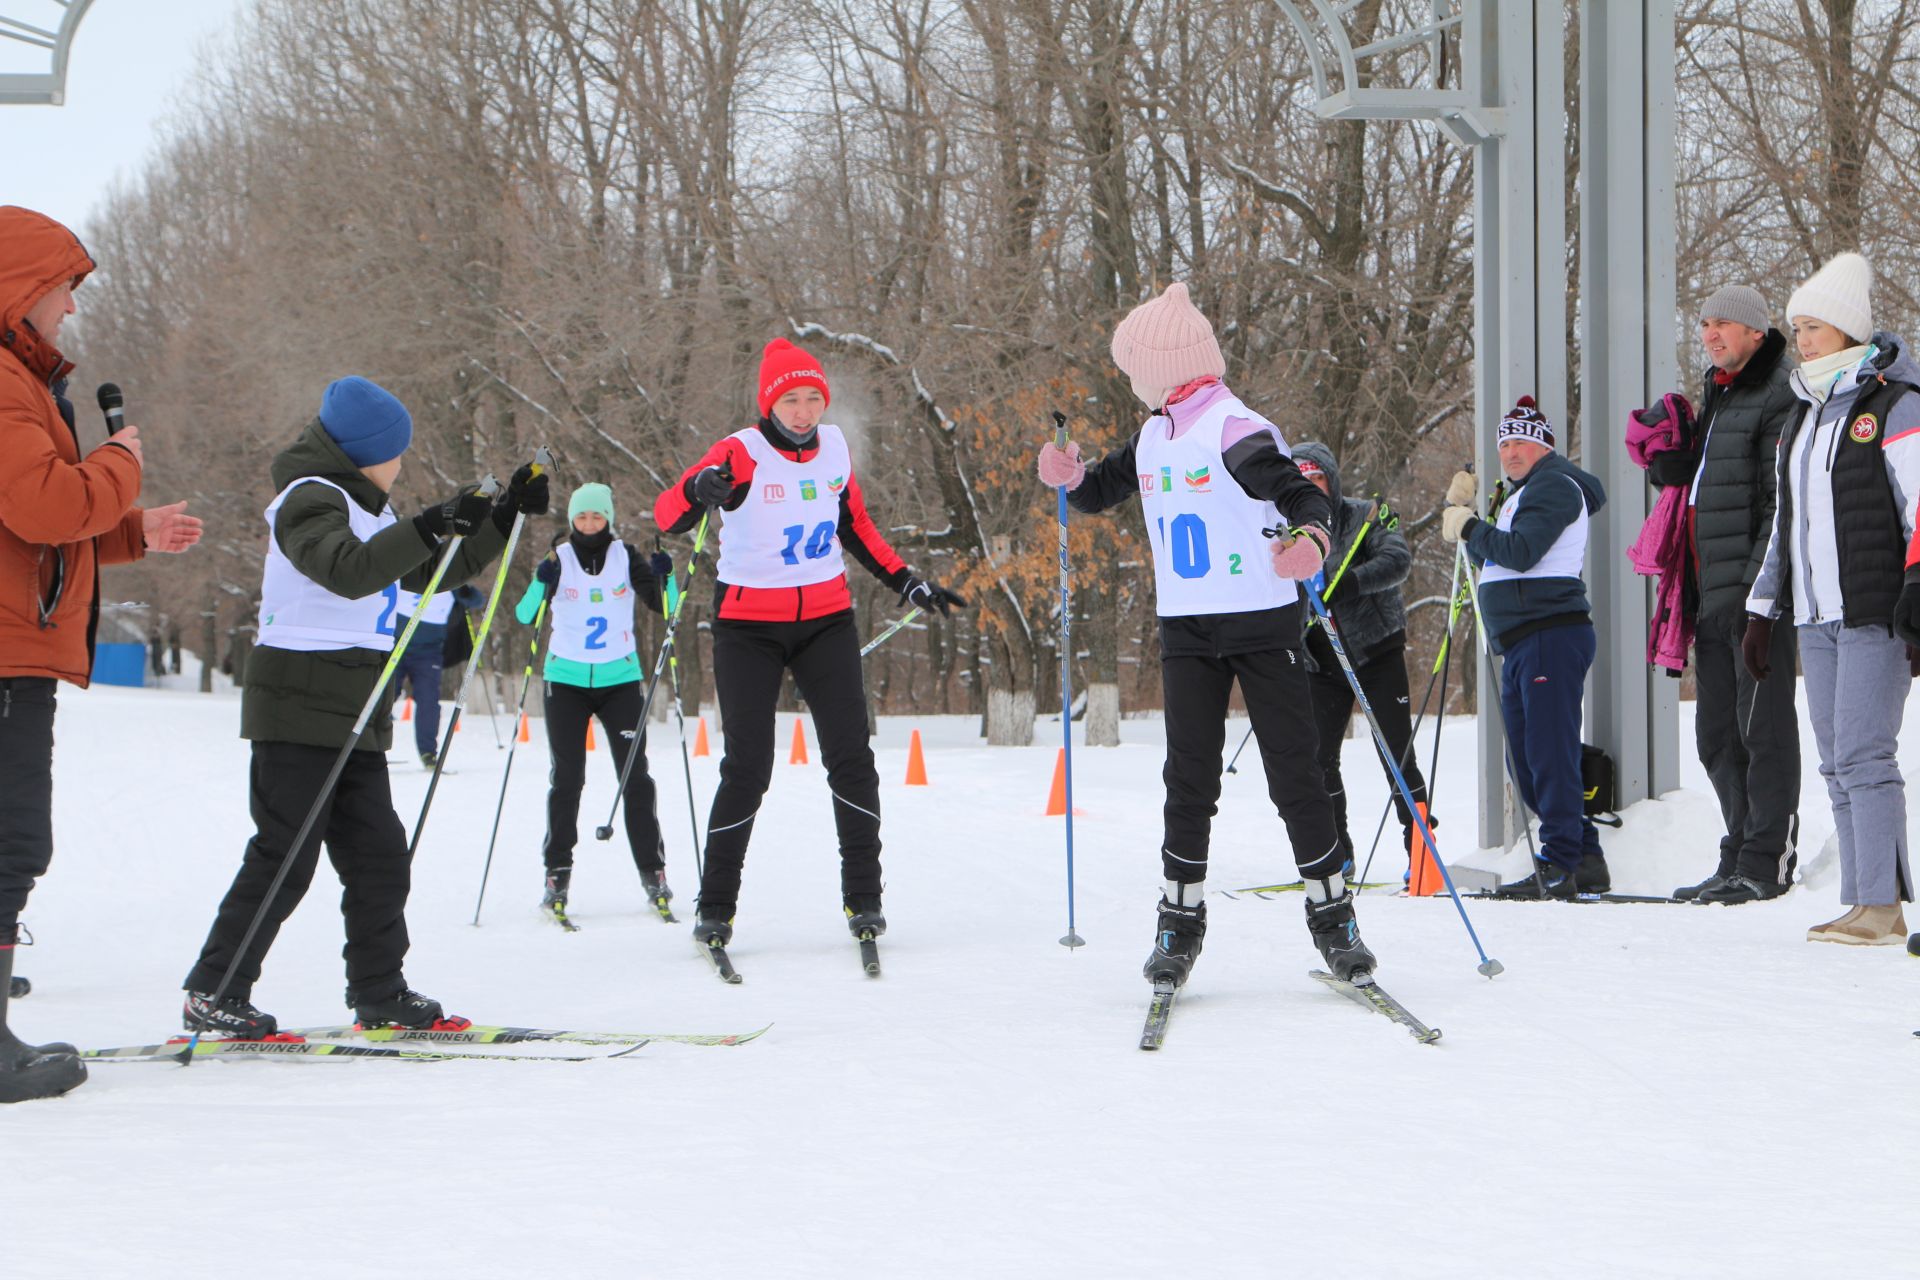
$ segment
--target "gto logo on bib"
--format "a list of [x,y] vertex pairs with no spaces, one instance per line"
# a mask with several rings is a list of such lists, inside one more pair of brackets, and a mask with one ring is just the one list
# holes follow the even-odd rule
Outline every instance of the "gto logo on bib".
[[1879,425],[1875,415],[1869,413],[1860,415],[1849,429],[1849,434],[1854,441],[1861,443],[1869,443],[1875,439],[1879,430]]

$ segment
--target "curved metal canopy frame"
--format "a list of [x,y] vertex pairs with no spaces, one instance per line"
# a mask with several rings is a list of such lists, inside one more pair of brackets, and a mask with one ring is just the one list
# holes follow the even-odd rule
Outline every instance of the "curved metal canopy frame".
[[0,105],[62,105],[64,101],[68,59],[75,33],[94,0],[45,0],[33,8],[44,9],[48,3],[60,10],[58,25],[52,29],[15,15],[27,9],[19,0],[0,0],[0,40],[44,50],[48,56],[48,70],[44,72],[0,72]]
[[[1274,0],[1305,46],[1316,97],[1315,112],[1325,119],[1421,119],[1437,121],[1464,146],[1483,140],[1498,130],[1497,104],[1484,101],[1474,87],[1481,83],[1479,71],[1483,48],[1484,6],[1472,0],[1432,0],[1428,19],[1416,27],[1374,38],[1356,46],[1347,19],[1364,0]],[[1429,83],[1422,87],[1374,88],[1375,72],[1413,47],[1427,48],[1426,73]],[[1448,35],[1456,34],[1459,63],[1456,88],[1446,88]]]

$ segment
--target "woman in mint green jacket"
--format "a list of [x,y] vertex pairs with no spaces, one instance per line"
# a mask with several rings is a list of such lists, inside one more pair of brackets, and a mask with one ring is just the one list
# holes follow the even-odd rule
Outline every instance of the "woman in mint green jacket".
[[670,558],[658,551],[650,558],[613,536],[613,495],[605,484],[587,483],[575,490],[569,502],[570,533],[539,566],[515,612],[521,623],[534,624],[544,601],[551,628],[543,672],[545,720],[552,759],[547,830],[543,851],[546,879],[542,907],[565,924],[581,793],[585,778],[586,735],[591,717],[599,719],[616,774],[624,769],[628,750],[642,751],[628,778],[624,799],[627,836],[646,894],[663,916],[672,896],[664,875],[664,849],[655,812],[655,788],[646,763],[641,688],[642,675],[635,637],[636,603],[658,613],[662,608],[661,582],[673,571]]

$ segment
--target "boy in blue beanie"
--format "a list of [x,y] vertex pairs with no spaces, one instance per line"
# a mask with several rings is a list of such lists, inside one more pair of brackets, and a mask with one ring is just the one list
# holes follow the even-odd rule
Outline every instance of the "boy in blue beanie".
[[[411,417],[397,398],[370,380],[350,376],[327,387],[319,415],[271,465],[277,495],[264,511],[269,532],[257,642],[245,669],[241,735],[252,742],[250,803],[257,830],[186,983],[185,1027],[246,1039],[274,1034],[277,1020],[252,1006],[251,994],[267,950],[311,882],[323,840],[344,886],[346,1001],[363,1025],[464,1026],[465,1020],[444,1018],[441,1004],[409,989],[401,970],[409,941],[403,912],[411,884],[407,833],[392,804],[387,768],[393,686],[389,685],[282,885],[243,955],[240,943],[392,652],[402,592],[426,588],[448,537],[463,537],[443,581],[464,582],[500,554],[516,515],[547,510],[547,478],[522,465],[497,501],[470,485],[408,520],[397,519],[387,499],[413,435]],[[216,1005],[212,996],[237,955],[233,981]]]

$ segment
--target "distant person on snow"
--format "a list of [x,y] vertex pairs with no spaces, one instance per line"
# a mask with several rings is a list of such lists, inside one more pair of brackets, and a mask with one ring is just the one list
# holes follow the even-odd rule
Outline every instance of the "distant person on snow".
[[1902,903],[1913,899],[1903,776],[1897,758],[1898,738],[1920,642],[1920,538],[1915,535],[1920,490],[1920,369],[1901,338],[1872,328],[1870,265],[1857,253],[1834,257],[1791,296],[1786,310],[1801,361],[1790,382],[1803,408],[1783,431],[1778,451],[1777,502],[1765,557],[1748,598],[1743,658],[1753,679],[1792,682],[1792,668],[1773,669],[1775,622],[1790,616],[1796,629],[1807,702],[1836,828],[1845,914],[1809,929],[1807,940],[1859,945],[1898,944],[1906,935]]
[[[468,583],[452,589],[439,591],[427,605],[408,649],[394,675],[396,697],[405,682],[416,708],[413,720],[416,750],[424,767],[432,770],[438,763],[441,682],[445,668],[458,664],[447,662],[448,650],[461,641],[457,651],[472,657],[469,637],[451,634],[450,626],[466,627],[466,616],[485,607],[487,596]],[[396,630],[403,630],[421,604],[416,592],[402,592]]]
[[1481,567],[1477,609],[1492,651],[1501,657],[1500,709],[1508,743],[1507,758],[1522,805],[1540,819],[1541,848],[1533,873],[1498,888],[1501,897],[1572,899],[1576,894],[1609,892],[1612,885],[1595,824],[1586,816],[1581,773],[1581,732],[1584,683],[1598,647],[1583,576],[1591,516],[1606,502],[1602,483],[1555,451],[1555,429],[1530,396],[1523,396],[1499,423],[1497,441],[1504,482],[1496,486],[1487,520],[1474,514],[1475,476],[1462,470],[1451,478],[1442,515],[1442,535],[1448,543],[1464,541],[1473,564]]
[[515,612],[522,624],[533,625],[544,600],[551,628],[543,670],[545,723],[552,762],[543,858],[546,873],[542,909],[566,924],[580,801],[585,781],[586,736],[591,718],[599,718],[616,775],[624,771],[629,751],[639,749],[622,798],[628,842],[647,898],[664,917],[673,894],[667,883],[654,788],[647,766],[642,708],[642,672],[635,639],[636,606],[663,613],[663,582],[672,572],[672,560],[662,552],[646,557],[630,544],[614,538],[614,497],[606,484],[588,482],[573,491],[568,510],[571,532],[539,565]]
[[25,1045],[7,1027],[16,946],[27,939],[18,919],[38,878],[47,871],[52,855],[52,769],[57,681],[87,687],[93,662],[99,603],[99,565],[137,561],[148,551],[183,552],[201,538],[201,520],[184,513],[186,502],[144,509],[134,504],[142,485],[143,456],[138,427],[128,426],[83,457],[66,381],[73,368],[56,346],[66,317],[75,312],[74,291],[96,265],[72,232],[48,217],[16,206],[0,207],[0,407],[0,1103],[64,1094],[87,1078],[70,1044]]
[[[271,463],[276,495],[263,513],[268,533],[257,640],[244,673],[241,736],[251,741],[250,806],[256,829],[185,986],[185,1028],[254,1040],[275,1033],[277,1020],[253,1006],[252,996],[266,953],[310,884],[323,842],[344,887],[346,1002],[363,1025],[465,1026],[465,1019],[444,1017],[441,1004],[409,988],[402,970],[409,943],[404,912],[411,885],[408,833],[392,803],[386,754],[391,744],[391,681],[302,848],[289,849],[374,689],[395,642],[401,591],[427,588],[446,538],[464,537],[443,580],[465,581],[501,553],[516,514],[546,511],[548,478],[522,465],[497,500],[469,485],[407,521],[396,518],[388,498],[412,438],[412,417],[393,393],[362,377],[345,377],[327,386],[317,418]],[[283,859],[296,859],[244,954],[239,947]],[[230,965],[235,977],[216,1004],[214,995]]]
[[[1152,416],[1126,445],[1088,467],[1077,444],[1042,446],[1037,466],[1043,484],[1067,487],[1075,509],[1092,515],[1139,497],[1151,547],[1160,627],[1166,734],[1164,831],[1160,849],[1164,879],[1154,946],[1144,971],[1149,980],[1184,984],[1202,947],[1207,919],[1204,898],[1211,824],[1220,790],[1226,713],[1238,680],[1259,745],[1270,796],[1283,820],[1305,888],[1307,926],[1329,969],[1342,980],[1373,972],[1376,961],[1358,934],[1352,893],[1342,873],[1346,859],[1319,766],[1307,673],[1301,654],[1305,614],[1300,585],[1321,570],[1331,545],[1331,502],[1297,467],[1278,428],[1242,403],[1222,382],[1226,366],[1209,322],[1190,301],[1186,284],[1176,283],[1123,318],[1112,339],[1112,357]],[[1269,543],[1263,532],[1275,526],[1288,531]]]
[[[1772,327],[1764,297],[1748,285],[1728,285],[1710,296],[1700,311],[1699,332],[1709,363],[1700,404],[1700,449],[1654,453],[1647,465],[1649,480],[1658,487],[1685,486],[1698,613],[1692,654],[1696,683],[1696,750],[1720,804],[1725,827],[1712,876],[1675,891],[1676,898],[1735,904],[1775,898],[1789,890],[1796,861],[1801,770],[1799,729],[1793,681],[1756,682],[1742,660],[1747,598],[1764,558],[1775,512],[1777,440],[1802,414],[1790,381],[1795,362],[1783,333]],[[1796,628],[1773,628],[1767,666],[1790,672],[1796,667]]]
[[[1304,441],[1293,448],[1293,458],[1302,474],[1328,495],[1333,507],[1332,550],[1322,571],[1307,587],[1318,591],[1333,617],[1356,675],[1416,804],[1428,802],[1427,785],[1415,759],[1406,658],[1406,616],[1400,588],[1410,575],[1413,554],[1399,528],[1399,519],[1384,502],[1343,496],[1339,470],[1330,448],[1318,441]],[[1341,770],[1342,742],[1356,699],[1322,626],[1308,618],[1305,641],[1319,750],[1317,756],[1332,802],[1346,865],[1352,871],[1356,855],[1347,820],[1348,806]],[[1403,831],[1402,848],[1412,856],[1415,817],[1388,774],[1391,799]],[[1428,813],[1430,829],[1438,822]]]
[[758,422],[720,440],[655,501],[656,522],[666,533],[686,532],[710,509],[720,524],[712,662],[725,742],[720,782],[711,810],[694,937],[699,943],[724,947],[731,939],[745,853],[772,769],[776,704],[784,673],[790,670],[814,720],[832,796],[840,846],[843,905],[854,937],[884,933],[878,779],[868,735],[866,695],[843,548],[909,605],[944,614],[967,601],[943,586],[917,577],[888,544],[868,514],[843,431],[823,421],[831,391],[815,358],[781,338],[766,346],[759,367]]

